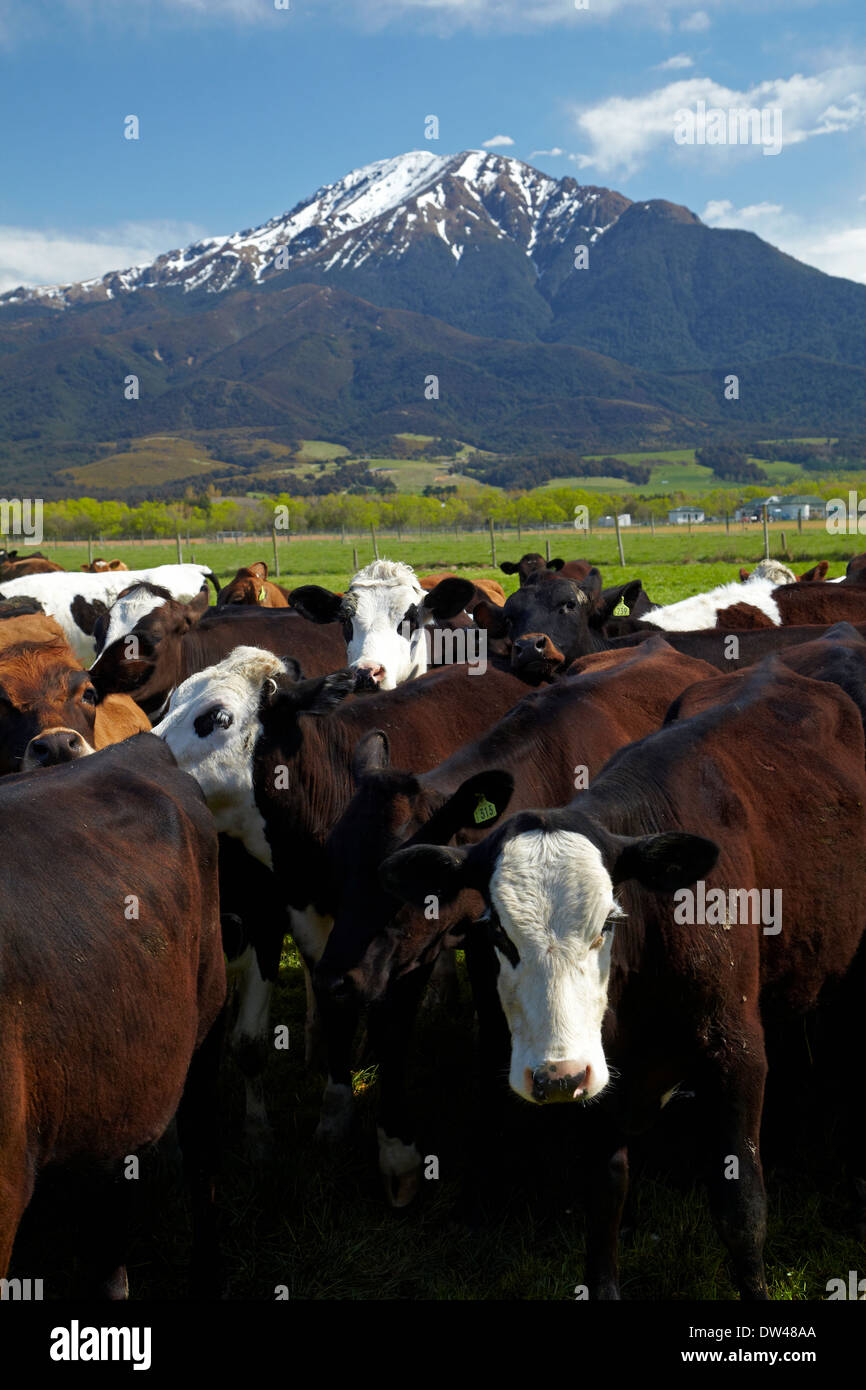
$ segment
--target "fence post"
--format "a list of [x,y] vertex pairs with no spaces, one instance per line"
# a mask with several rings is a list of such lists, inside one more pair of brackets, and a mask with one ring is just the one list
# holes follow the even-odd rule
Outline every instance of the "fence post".
[[726,535],[728,535],[730,531],[730,515],[728,511],[726,511],[725,515]]
[[373,522],[370,523],[370,529],[374,553],[374,557],[377,561],[379,557],[376,534]]
[[798,510],[798,532],[802,534],[803,526],[803,509],[801,506]]
[[546,559],[549,564],[551,557],[551,548],[549,536],[546,540]]
[[88,535],[88,564],[92,564],[93,558],[93,548],[92,537]]
[[763,534],[764,542],[764,559],[770,558],[769,543],[768,516],[768,508],[766,504],[762,508]]
[[183,563],[182,552],[182,546],[180,532],[178,531],[176,534],[177,560],[178,564]]
[[360,567],[359,565],[358,552],[357,547],[353,547],[353,569],[356,574]]
[[781,547],[783,552],[787,549],[786,540],[786,533],[783,529],[780,534],[781,538]]
[[619,555],[620,566],[624,567],[625,563],[619,518],[619,514],[615,510],[614,515],[615,529]]
[[492,560],[491,561],[492,567],[496,568],[496,546],[493,517],[489,517],[488,522],[490,538]]
[[655,536],[655,528],[654,515],[651,511],[650,516],[651,534],[653,539]]
[[275,575],[278,579],[280,575],[279,557],[278,552],[276,527],[275,524],[272,528],[272,540],[273,548],[274,570]]

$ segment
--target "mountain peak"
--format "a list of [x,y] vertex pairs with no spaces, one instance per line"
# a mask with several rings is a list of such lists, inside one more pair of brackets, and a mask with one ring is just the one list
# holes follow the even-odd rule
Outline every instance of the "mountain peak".
[[141,289],[176,289],[219,293],[235,286],[253,286],[285,271],[308,271],[313,279],[335,272],[398,261],[435,237],[458,264],[465,252],[493,241],[512,241],[541,274],[569,238],[591,243],[614,223],[630,201],[607,189],[581,186],[572,178],[555,179],[511,156],[471,148],[454,155],[438,155],[429,150],[414,150],[361,166],[259,227],[223,237],[208,238],[158,257],[152,264],[111,272],[101,278],[73,285],[19,288],[0,296],[0,307],[35,302],[59,309],[86,302],[117,298]]

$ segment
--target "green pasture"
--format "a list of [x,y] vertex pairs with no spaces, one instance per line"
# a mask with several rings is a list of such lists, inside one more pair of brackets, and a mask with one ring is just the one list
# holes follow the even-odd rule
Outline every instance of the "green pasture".
[[[500,559],[516,560],[529,549],[544,553],[549,539],[552,555],[567,559],[586,558],[599,567],[607,585],[638,576],[656,602],[669,602],[738,578],[739,567],[752,565],[764,554],[761,525],[732,525],[728,535],[722,527],[658,528],[654,537],[647,527],[625,529],[622,534],[626,565],[620,567],[614,530],[596,528],[590,536],[568,530],[496,532],[497,568],[491,564],[490,536],[486,531],[425,533],[377,534],[379,557],[405,560],[421,574],[450,570],[470,576],[499,579],[507,594],[517,586],[516,577],[503,575],[497,567]],[[281,584],[290,588],[303,583],[318,583],[337,590],[346,588],[354,572],[353,551],[361,567],[375,558],[370,532],[320,538],[302,536],[278,540]],[[866,548],[866,539],[859,536],[832,536],[819,524],[797,531],[796,524],[772,524],[770,554],[789,560],[796,572],[823,558],[830,560],[829,577],[843,574],[848,558]],[[274,578],[273,545],[270,536],[221,542],[193,539],[181,542],[183,557],[210,566],[224,583],[243,565],[265,559]],[[93,555],[124,560],[132,570],[178,561],[175,541],[135,542],[94,541]],[[67,569],[77,569],[87,558],[87,545],[46,543],[40,548]]]

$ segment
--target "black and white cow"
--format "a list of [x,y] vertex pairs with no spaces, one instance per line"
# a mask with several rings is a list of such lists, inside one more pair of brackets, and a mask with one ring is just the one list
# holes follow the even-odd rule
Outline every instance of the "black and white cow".
[[370,681],[381,690],[393,690],[397,685],[424,673],[429,668],[424,627],[456,617],[472,599],[476,588],[470,581],[454,577],[444,579],[430,591],[423,590],[412,567],[400,562],[378,559],[356,573],[346,593],[341,595],[315,585],[301,586],[290,594],[292,604],[305,618],[317,623],[342,622],[347,645],[348,667],[366,673]]
[[[209,580],[219,591],[219,584],[209,567],[197,564],[159,566],[139,571],[107,571],[96,573],[67,572],[61,571],[31,575],[3,583],[0,600],[22,595],[38,600],[44,612],[55,618],[63,630],[69,644],[83,664],[90,666],[98,652],[94,632],[97,621],[115,602],[122,591],[142,582],[157,586],[174,598],[186,602],[195,598]],[[112,640],[120,634],[118,615]]]

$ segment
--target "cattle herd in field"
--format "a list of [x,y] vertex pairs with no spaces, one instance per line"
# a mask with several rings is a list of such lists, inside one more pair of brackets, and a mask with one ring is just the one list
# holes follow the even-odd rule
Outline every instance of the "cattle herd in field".
[[[571,1104],[587,1218],[585,1283],[591,1298],[619,1298],[616,1245],[628,1184],[628,1147],[680,1088],[693,1092],[703,1174],[715,1222],[742,1298],[767,1298],[763,1253],[767,1206],[759,1145],[769,1056],[794,1020],[812,1020],[816,1066],[838,1100],[851,1188],[851,1224],[866,1232],[866,1163],[859,1019],[866,996],[866,555],[853,558],[843,579],[828,582],[826,562],[800,576],[770,560],[733,582],[666,606],[654,605],[638,579],[606,589],[595,566],[527,555],[500,568],[520,581],[508,599],[498,584],[449,573],[420,579],[407,565],[382,559],[359,571],[341,595],[311,584],[287,592],[257,562],[221,590],[210,570],[190,563],[129,572],[117,561],[95,561],[84,574],[4,552],[0,556],[0,799],[5,834],[0,905],[0,1278],[8,1273],[18,1226],[44,1168],[90,1166],[104,1186],[79,1228],[81,1293],[126,1296],[124,1221],[115,1174],[131,1154],[162,1137],[175,1115],[193,1211],[193,1289],[217,1297],[224,1286],[214,1199],[223,1043],[244,1077],[250,1162],[269,1134],[263,1067],[273,1041],[268,1012],[286,932],[301,952],[307,985],[306,1062],[326,1073],[317,1136],[333,1144],[345,1141],[353,1121],[352,1060],[363,1014],[378,1073],[378,1161],[388,1203],[401,1208],[418,1198],[422,1165],[409,1094],[411,1032],[430,979],[446,990],[462,949],[475,1007],[479,1131],[514,1094],[531,1105]],[[456,660],[470,634],[484,663]]]

